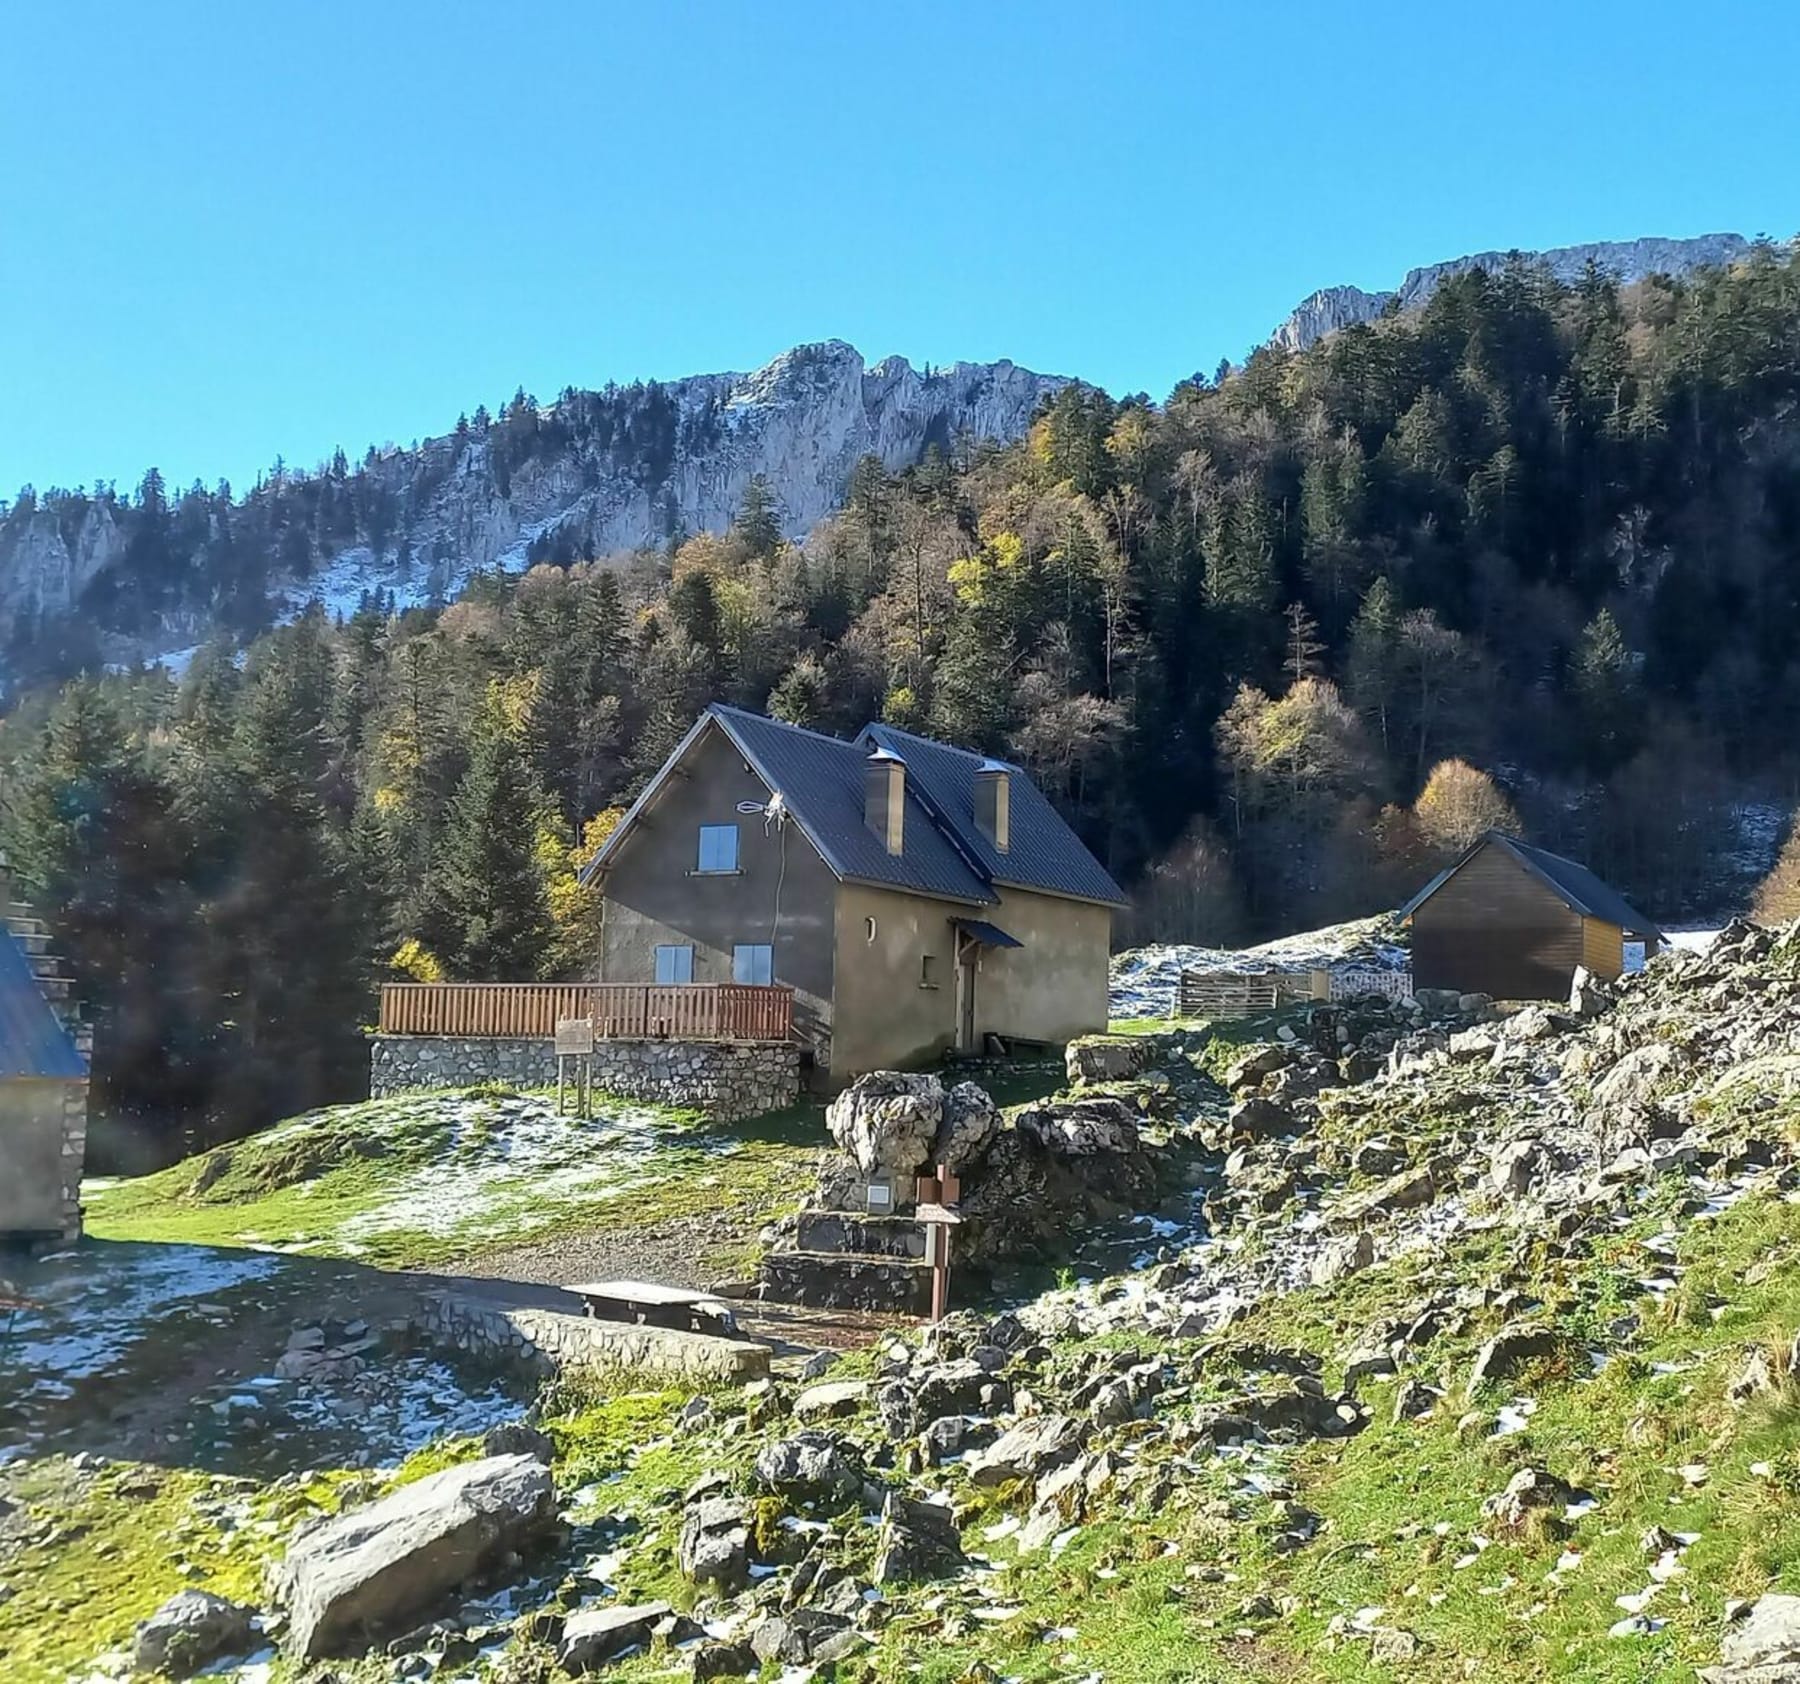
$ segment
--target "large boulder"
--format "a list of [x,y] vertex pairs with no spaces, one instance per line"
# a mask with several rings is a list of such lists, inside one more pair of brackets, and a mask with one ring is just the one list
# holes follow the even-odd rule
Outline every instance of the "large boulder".
[[289,1610],[288,1646],[297,1660],[361,1654],[378,1638],[411,1628],[458,1587],[484,1576],[509,1556],[532,1544],[554,1521],[554,1494],[550,1470],[530,1454],[513,1454],[462,1464],[402,1487],[376,1503],[314,1526],[297,1535],[274,1575],[274,1590]]
[[1037,1140],[1049,1151],[1063,1157],[1084,1157],[1137,1152],[1140,1143],[1134,1113],[1121,1099],[1099,1096],[1083,1099],[1046,1102],[1021,1111],[1016,1118],[1015,1130]]
[[1068,1081],[1105,1082],[1130,1080],[1148,1070],[1154,1061],[1156,1045],[1145,1037],[1101,1035],[1096,1034],[1078,1038],[1067,1045],[1064,1058]]
[[865,1176],[910,1177],[926,1164],[944,1121],[946,1096],[942,1084],[935,1075],[879,1071],[858,1078],[829,1104],[825,1123],[832,1138],[854,1161]]
[[982,1160],[1001,1127],[1001,1113],[989,1094],[975,1082],[962,1082],[951,1087],[945,1095],[942,1123],[930,1153],[930,1163],[943,1165],[952,1174],[961,1176]]
[[185,1589],[172,1596],[136,1627],[132,1665],[139,1671],[160,1673],[175,1679],[186,1679],[222,1656],[244,1653],[251,1647],[253,1611],[202,1590]]

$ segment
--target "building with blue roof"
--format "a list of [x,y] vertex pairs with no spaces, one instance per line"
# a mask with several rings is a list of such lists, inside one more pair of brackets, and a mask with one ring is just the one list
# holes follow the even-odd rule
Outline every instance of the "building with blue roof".
[[706,709],[628,811],[586,872],[604,888],[596,981],[677,985],[726,982],[786,984],[795,990],[796,1021],[833,1084],[865,1071],[998,1044],[1055,1044],[1105,1026],[1112,913],[1125,902],[1120,888],[1026,773],[1016,766],[880,724],[847,741],[720,704]]

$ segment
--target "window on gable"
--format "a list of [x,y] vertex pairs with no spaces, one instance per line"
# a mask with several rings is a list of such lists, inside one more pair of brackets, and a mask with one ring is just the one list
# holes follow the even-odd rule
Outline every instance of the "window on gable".
[[655,948],[656,984],[663,986],[692,984],[693,979],[694,948],[686,945],[660,945]]
[[738,870],[739,826],[733,825],[702,825],[699,831],[698,872],[702,874],[734,872]]
[[773,983],[772,946],[765,944],[739,944],[733,948],[733,981],[740,984],[767,985]]

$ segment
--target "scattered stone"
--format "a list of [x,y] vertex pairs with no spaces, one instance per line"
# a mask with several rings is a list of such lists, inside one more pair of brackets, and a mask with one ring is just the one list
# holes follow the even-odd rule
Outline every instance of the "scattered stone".
[[1506,1380],[1527,1363],[1557,1355],[1563,1348],[1563,1338],[1550,1328],[1533,1324],[1522,1324],[1505,1329],[1482,1345],[1464,1387],[1466,1395],[1472,1401],[1483,1384]]
[[948,1506],[913,1500],[890,1491],[884,1503],[873,1580],[880,1585],[901,1584],[942,1576],[960,1569],[965,1562],[954,1515]]
[[701,1629],[664,1602],[581,1610],[566,1617],[557,1655],[558,1665],[567,1673],[578,1674],[594,1671],[637,1652],[646,1651],[659,1633],[678,1643],[702,1635]]
[[710,1586],[728,1596],[741,1590],[749,1583],[749,1520],[742,1503],[730,1496],[707,1496],[686,1508],[678,1541],[677,1564],[682,1573],[697,1585]]
[[1026,1419],[1006,1432],[992,1445],[965,1464],[970,1481],[977,1486],[997,1486],[1019,1478],[1034,1478],[1072,1458],[1079,1450],[1080,1434],[1072,1421],[1065,1416],[1054,1414]]
[[1147,1037],[1137,1036],[1090,1035],[1079,1037],[1068,1044],[1065,1054],[1066,1075],[1070,1082],[1114,1082],[1131,1080],[1150,1068],[1155,1058],[1155,1043]]
[[862,1491],[862,1478],[836,1439],[824,1432],[808,1431],[766,1446],[756,1457],[755,1471],[758,1482],[775,1494],[794,1501],[843,1502],[854,1498]]
[[188,1588],[173,1595],[136,1627],[132,1664],[140,1671],[159,1672],[174,1679],[185,1679],[222,1657],[246,1652],[251,1647],[254,1611],[202,1590]]
[[554,1441],[547,1434],[524,1421],[503,1424],[490,1430],[482,1438],[482,1448],[486,1456],[527,1455],[548,1466],[552,1463],[555,1451]]
[[804,1422],[843,1418],[856,1414],[868,1399],[873,1383],[862,1380],[849,1380],[815,1385],[804,1391],[796,1398],[793,1411],[796,1418]]
[[706,1641],[694,1651],[692,1662],[692,1676],[696,1684],[709,1684],[712,1680],[746,1678],[758,1672],[760,1663],[753,1648],[746,1644],[718,1641]]

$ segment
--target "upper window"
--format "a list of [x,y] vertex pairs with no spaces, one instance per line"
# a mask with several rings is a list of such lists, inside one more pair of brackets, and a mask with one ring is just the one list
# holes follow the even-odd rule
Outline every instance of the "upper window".
[[686,945],[660,945],[655,948],[656,984],[663,986],[692,984],[694,949]]
[[698,869],[699,873],[730,873],[738,870],[739,827],[734,825],[703,825],[699,829]]
[[773,981],[772,946],[765,944],[738,944],[733,949],[733,980],[740,984],[769,985]]

